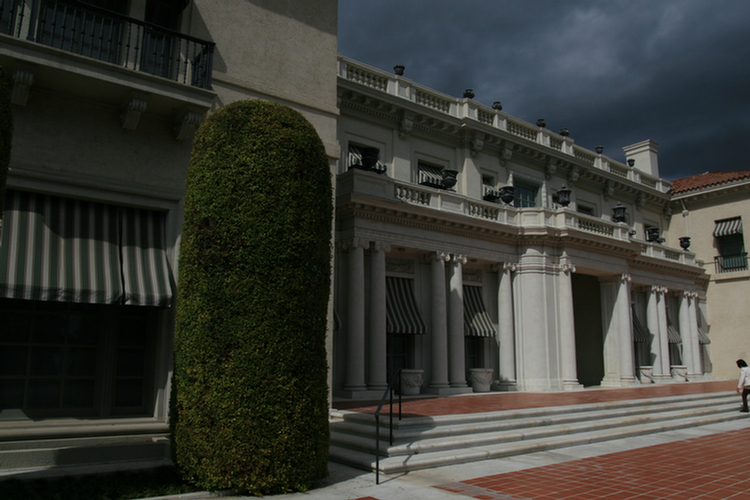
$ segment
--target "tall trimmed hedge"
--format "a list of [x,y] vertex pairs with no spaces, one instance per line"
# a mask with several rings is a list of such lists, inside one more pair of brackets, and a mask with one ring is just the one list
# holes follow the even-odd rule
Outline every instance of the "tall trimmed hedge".
[[329,164],[322,142],[310,123],[289,107],[257,100],[237,102],[222,108],[205,121],[196,134],[188,175],[180,259],[175,348],[174,397],[172,403],[173,449],[178,467],[189,481],[208,490],[228,489],[260,495],[306,490],[327,474],[329,440],[325,341],[330,283],[332,192]]
[[0,222],[3,218],[7,176],[10,162],[13,128],[13,121],[9,88],[0,67]]

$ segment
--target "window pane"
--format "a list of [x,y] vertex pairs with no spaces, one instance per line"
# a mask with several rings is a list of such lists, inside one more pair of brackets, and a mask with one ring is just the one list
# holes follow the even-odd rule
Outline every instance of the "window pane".
[[57,380],[47,381],[49,380],[30,380],[28,384],[28,396],[27,407],[34,409],[45,409],[58,408],[60,403],[60,382]]
[[118,407],[138,407],[143,405],[143,380],[119,380],[116,385],[115,406]]
[[69,380],[65,382],[65,387],[63,397],[63,407],[82,408],[92,408],[94,405],[94,395],[95,385],[94,380]]
[[32,341],[38,343],[63,343],[68,325],[67,318],[62,314],[45,314],[43,313],[34,315],[34,323]]
[[24,386],[24,380],[9,380],[0,380],[0,409],[13,408],[23,408]]
[[31,358],[31,363],[30,376],[58,376],[62,375],[64,360],[63,347],[32,347]]
[[0,345],[0,376],[25,376],[26,372],[28,348],[27,346],[8,346]]
[[96,374],[96,359],[97,351],[93,348],[72,348],[67,351],[66,370],[66,376],[87,376],[94,377]]
[[31,316],[28,312],[1,310],[0,313],[0,325],[3,325],[0,329],[0,342],[20,342],[18,343],[28,342],[31,322]]
[[535,207],[536,205],[535,201],[537,188],[533,186],[521,184],[514,184],[514,193],[515,195],[514,206],[519,208],[522,207]]
[[136,376],[144,376],[145,360],[145,354],[143,350],[137,349],[122,349],[118,351],[117,372],[117,377]]

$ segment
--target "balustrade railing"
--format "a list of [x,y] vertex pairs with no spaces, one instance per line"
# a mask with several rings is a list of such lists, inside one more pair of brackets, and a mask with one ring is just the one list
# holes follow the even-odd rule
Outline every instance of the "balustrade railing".
[[748,270],[747,253],[745,253],[723,255],[715,257],[715,265],[716,273],[720,273],[742,271]]
[[0,33],[124,67],[130,69],[166,78],[181,83],[211,90],[212,64],[215,44],[145,22],[74,0],[0,0]]

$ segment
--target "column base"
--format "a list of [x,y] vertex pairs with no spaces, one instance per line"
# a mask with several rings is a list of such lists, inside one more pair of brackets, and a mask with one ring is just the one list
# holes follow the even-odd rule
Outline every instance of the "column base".
[[370,390],[366,388],[360,389],[353,389],[345,388],[342,390],[336,391],[335,395],[338,397],[357,400],[365,400],[369,399],[376,400],[382,397],[383,392],[385,389],[380,391]]
[[513,392],[517,392],[518,390],[517,382],[509,380],[497,381],[497,380],[492,383],[491,389],[492,391]]
[[583,390],[584,388],[585,387],[576,380],[572,380],[574,381],[564,381],[563,384],[563,390],[566,391],[572,391]]
[[654,383],[659,384],[668,384],[675,383],[675,381],[672,377],[671,375],[665,375],[661,374],[663,375],[654,375],[653,378]]
[[472,393],[473,389],[469,387],[429,387],[423,392],[426,394],[437,395],[442,396],[464,394]]

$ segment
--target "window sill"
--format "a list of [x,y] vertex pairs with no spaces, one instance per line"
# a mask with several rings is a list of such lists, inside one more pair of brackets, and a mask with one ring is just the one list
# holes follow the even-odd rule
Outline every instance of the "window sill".
[[739,271],[727,271],[720,273],[715,273],[711,275],[711,281],[717,282],[739,280],[750,280],[750,270],[741,270]]

